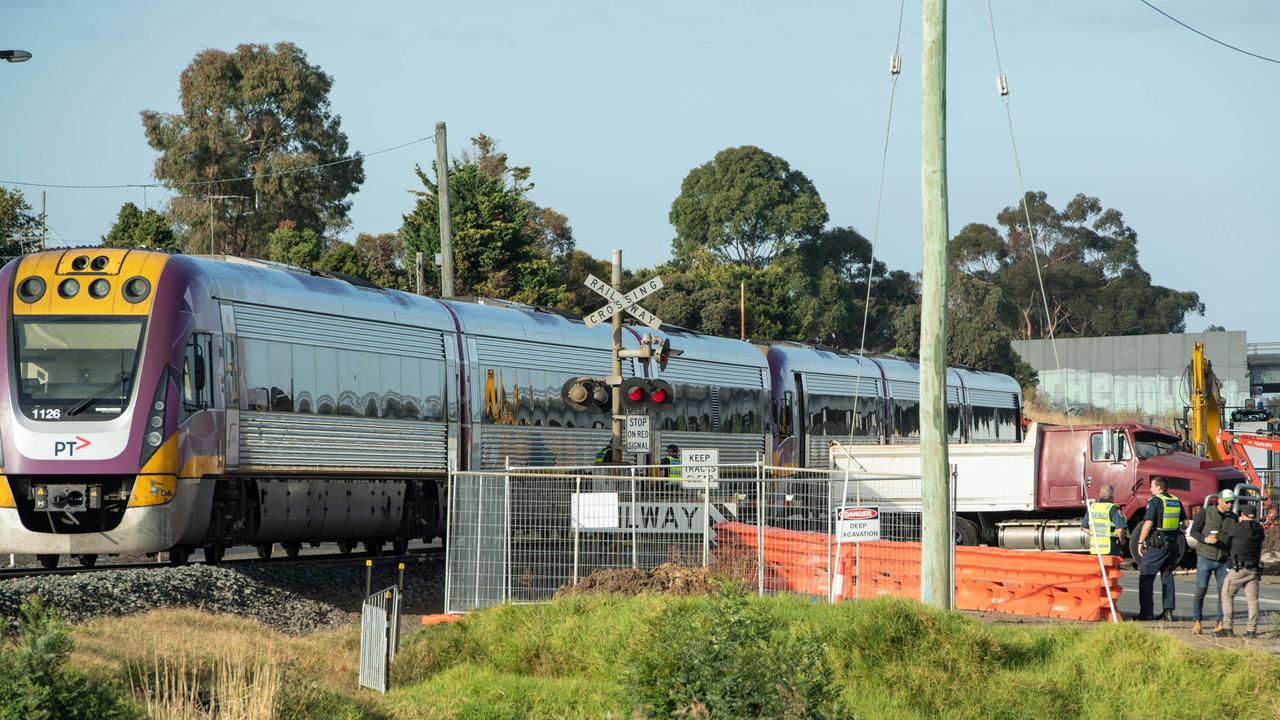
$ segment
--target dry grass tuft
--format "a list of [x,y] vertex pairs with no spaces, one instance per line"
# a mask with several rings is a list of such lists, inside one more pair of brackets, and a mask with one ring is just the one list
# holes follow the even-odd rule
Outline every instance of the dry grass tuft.
[[158,652],[150,665],[130,669],[131,686],[136,701],[143,706],[147,716],[153,720],[271,720],[275,717],[281,688],[281,670],[274,661],[255,657],[244,653],[208,663],[190,660],[186,655],[162,654]]

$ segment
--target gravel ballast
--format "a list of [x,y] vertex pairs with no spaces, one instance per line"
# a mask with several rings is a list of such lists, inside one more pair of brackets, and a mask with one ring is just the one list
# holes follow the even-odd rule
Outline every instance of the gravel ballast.
[[[348,563],[329,565],[276,563],[260,565],[215,566],[192,564],[179,567],[97,571],[78,574],[0,580],[0,610],[12,628],[22,602],[34,593],[73,623],[99,616],[115,616],[145,612],[154,608],[186,607],[253,618],[274,629],[291,634],[301,634],[357,621],[365,583],[364,559],[354,558]],[[443,563],[417,560],[406,565],[403,613],[426,614],[440,611],[443,592]],[[373,589],[383,588],[396,583],[395,566],[384,561],[374,566]]]

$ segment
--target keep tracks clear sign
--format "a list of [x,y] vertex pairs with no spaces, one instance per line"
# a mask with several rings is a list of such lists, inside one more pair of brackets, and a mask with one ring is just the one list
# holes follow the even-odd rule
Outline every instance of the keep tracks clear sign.
[[719,472],[719,450],[715,448],[691,448],[681,450],[681,484],[684,489],[718,488]]
[[871,541],[877,541],[881,539],[880,528],[880,512],[877,506],[869,506],[849,507],[839,507],[837,534],[839,543],[851,543]]

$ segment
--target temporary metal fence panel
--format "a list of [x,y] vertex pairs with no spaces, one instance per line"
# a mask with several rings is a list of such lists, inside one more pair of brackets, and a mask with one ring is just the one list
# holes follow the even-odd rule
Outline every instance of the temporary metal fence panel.
[[[898,594],[919,585],[919,479],[751,464],[719,465],[720,479],[707,487],[665,476],[663,466],[617,467],[514,468],[501,472],[457,472],[450,475],[445,612],[461,612],[507,602],[541,602],[598,571],[612,569],[651,569],[665,562],[710,567],[764,594],[790,592],[832,599]],[[836,542],[840,515],[873,509],[876,517],[846,542]]]
[[400,594],[396,585],[369,595],[362,604],[359,686],[386,693],[388,687],[388,670],[397,650],[399,634]]

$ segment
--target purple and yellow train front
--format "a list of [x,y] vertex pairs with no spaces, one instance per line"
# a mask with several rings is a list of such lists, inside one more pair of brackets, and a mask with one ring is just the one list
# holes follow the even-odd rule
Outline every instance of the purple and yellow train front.
[[186,301],[181,273],[164,253],[93,248],[38,253],[9,264],[0,274],[7,331],[3,337],[2,385],[8,391],[0,394],[0,463],[0,544],[7,552],[39,554],[50,565],[61,555],[76,555],[88,563],[97,555],[164,551],[179,543],[190,529],[190,506],[195,494],[182,486],[178,424],[204,408],[193,388],[186,388],[197,404],[184,403],[182,383],[209,384],[204,372],[184,374],[194,317]]

